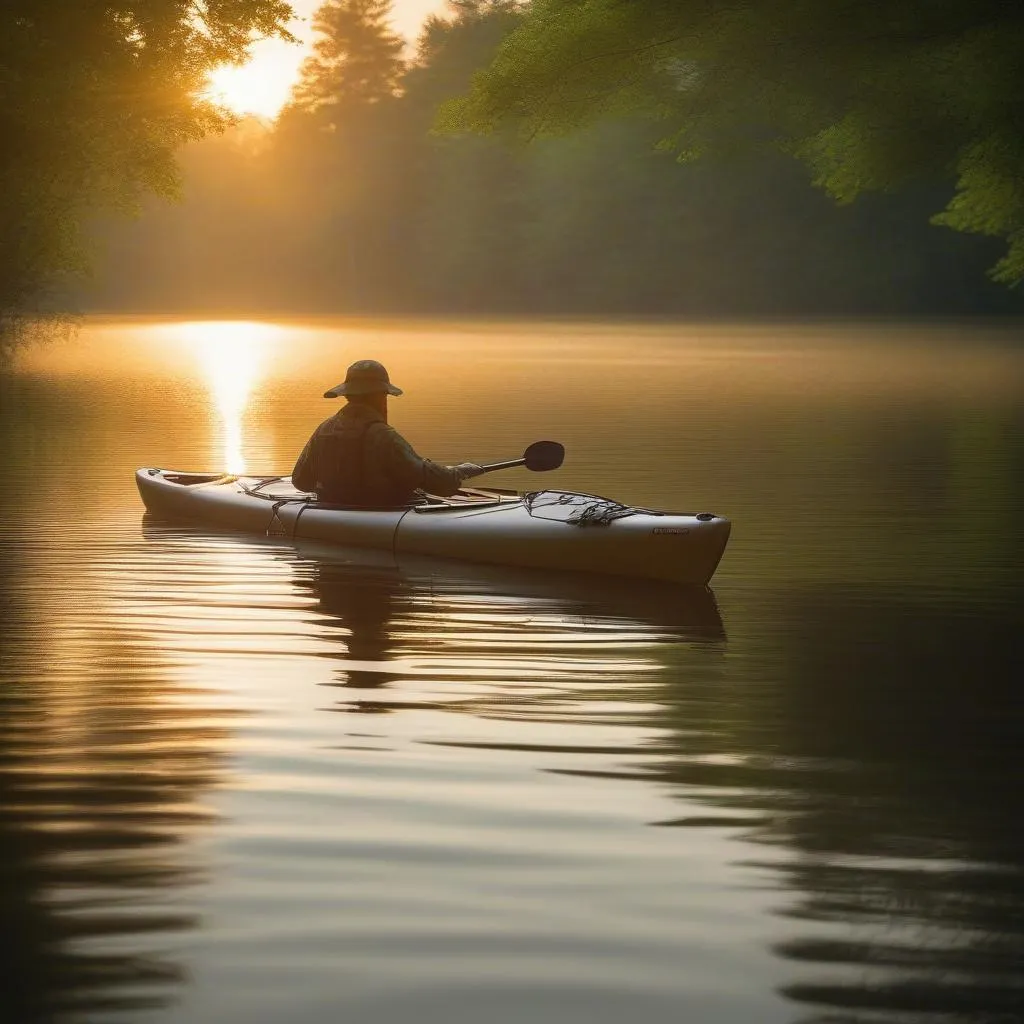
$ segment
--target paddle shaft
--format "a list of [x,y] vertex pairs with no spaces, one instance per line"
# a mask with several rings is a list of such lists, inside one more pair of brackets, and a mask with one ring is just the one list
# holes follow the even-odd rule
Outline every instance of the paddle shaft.
[[[527,460],[524,458],[511,460],[483,465],[481,467],[482,473],[480,474],[525,465]],[[283,479],[283,477],[275,475],[265,474],[263,477],[267,479]],[[247,476],[260,477],[260,474],[244,474]]]
[[519,459],[506,461],[482,465],[481,469],[483,473],[524,465],[527,463],[524,457]]
[[[494,471],[526,465],[531,471],[542,472],[558,468],[562,465],[564,454],[564,449],[559,443],[548,441],[540,441],[532,443],[521,458],[482,465],[480,475]],[[267,479],[283,479],[283,477],[268,476]],[[252,477],[256,474],[245,474]]]

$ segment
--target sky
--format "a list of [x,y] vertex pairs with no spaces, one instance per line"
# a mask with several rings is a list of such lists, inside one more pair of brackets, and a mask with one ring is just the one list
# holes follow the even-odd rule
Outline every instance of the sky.
[[[223,68],[212,77],[211,92],[216,98],[237,113],[273,117],[284,103],[297,76],[312,37],[311,19],[323,0],[290,0],[298,18],[290,27],[293,34],[302,41],[299,45],[290,45],[277,40],[266,40],[254,44],[251,62],[241,67]],[[393,0],[393,27],[411,41],[415,40],[424,18],[430,13],[443,9],[445,0]]]

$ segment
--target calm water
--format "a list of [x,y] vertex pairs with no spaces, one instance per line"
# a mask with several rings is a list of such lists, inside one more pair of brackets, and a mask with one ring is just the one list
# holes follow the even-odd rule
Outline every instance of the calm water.
[[[92,322],[74,339],[25,352],[1,383],[4,484],[0,505],[3,646],[0,655],[0,892],[6,948],[0,966],[2,1022],[386,1022],[685,1023],[1024,1021],[1024,736],[1021,577],[1024,500],[1024,346],[1020,331],[971,327],[681,327]],[[135,466],[286,472],[310,429],[335,407],[319,397],[361,356],[382,358],[407,396],[394,402],[392,420],[423,452],[445,461],[510,459],[537,437],[563,440],[569,456],[550,482],[643,504],[715,511],[734,519],[734,537],[709,595],[455,568],[435,575],[263,539],[207,534],[146,519],[131,480]],[[509,487],[536,484],[522,469],[502,476]]]

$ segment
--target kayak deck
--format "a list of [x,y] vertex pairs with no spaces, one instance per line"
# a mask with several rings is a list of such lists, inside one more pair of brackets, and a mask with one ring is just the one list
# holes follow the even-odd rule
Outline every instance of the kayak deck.
[[452,497],[425,496],[403,507],[365,508],[325,504],[293,487],[289,478],[248,477],[142,469],[135,474],[141,496],[148,510],[164,517],[193,519],[215,526],[281,537],[387,550],[394,556],[426,556],[516,567],[588,572],[698,584],[708,583],[725,549],[731,528],[728,520],[711,514],[670,513],[636,508],[593,495],[555,490],[521,493],[502,489],[465,488]]

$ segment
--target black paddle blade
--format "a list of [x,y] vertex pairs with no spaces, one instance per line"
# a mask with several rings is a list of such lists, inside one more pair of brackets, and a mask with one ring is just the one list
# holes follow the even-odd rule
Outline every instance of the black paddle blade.
[[537,441],[530,445],[524,452],[525,465],[529,470],[539,472],[550,471],[558,468],[563,464],[565,451],[563,445],[557,442],[549,441]]

